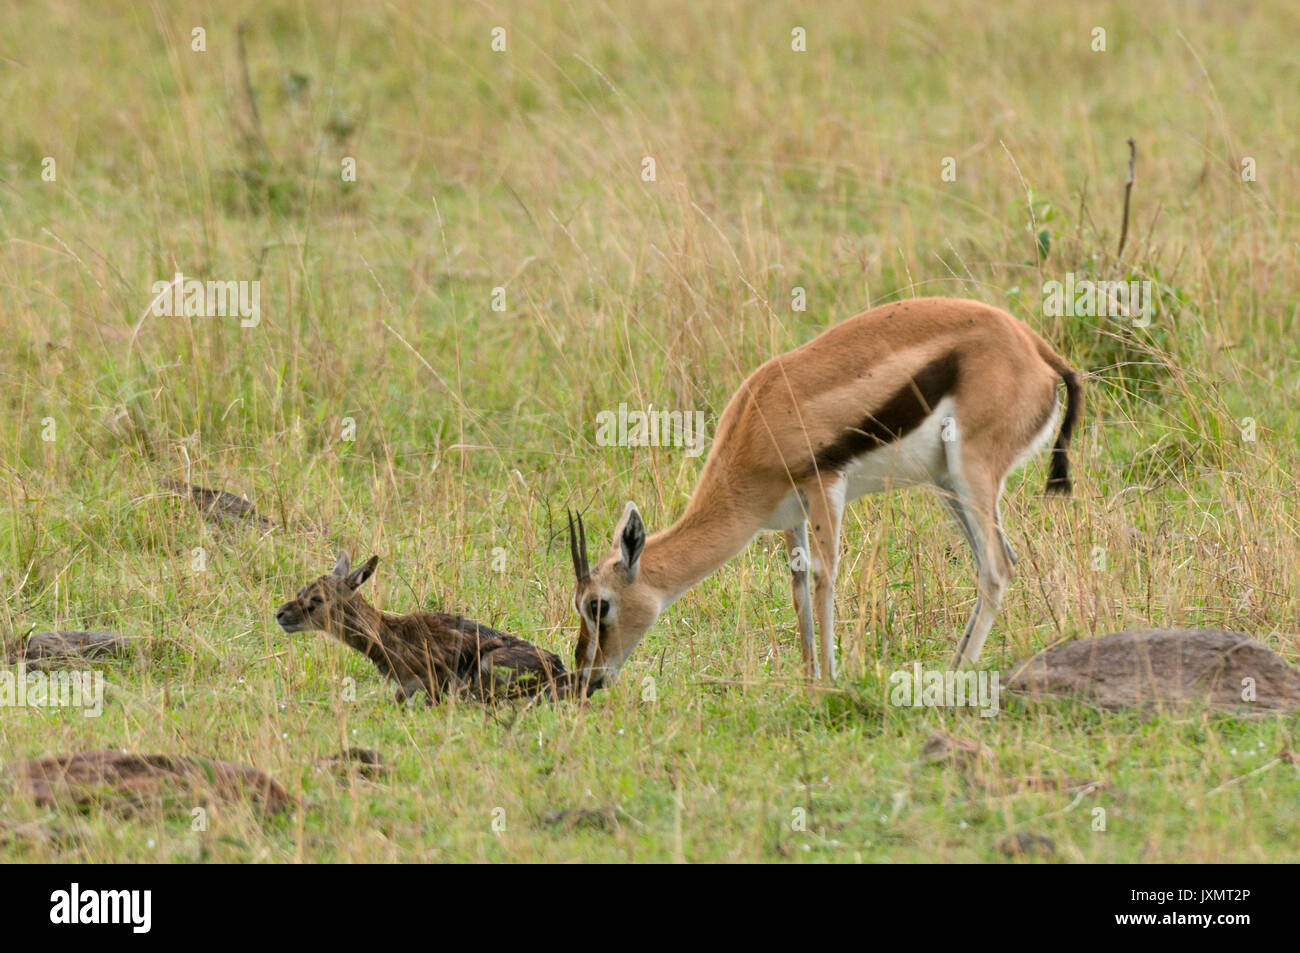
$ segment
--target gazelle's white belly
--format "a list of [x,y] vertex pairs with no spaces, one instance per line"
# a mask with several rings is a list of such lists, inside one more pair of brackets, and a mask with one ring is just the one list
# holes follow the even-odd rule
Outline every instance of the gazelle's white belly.
[[[948,474],[945,440],[958,440],[959,434],[953,415],[953,401],[945,397],[920,424],[900,440],[883,446],[853,459],[843,471],[845,502],[867,494],[936,483]],[[771,514],[764,528],[771,530],[787,530],[793,528],[805,519],[804,506],[796,490],[792,490]]]

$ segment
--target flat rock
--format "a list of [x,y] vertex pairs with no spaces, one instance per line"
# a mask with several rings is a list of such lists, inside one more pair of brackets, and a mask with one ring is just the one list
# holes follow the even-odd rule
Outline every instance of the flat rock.
[[942,764],[967,769],[975,766],[982,762],[993,764],[996,757],[992,750],[980,742],[959,737],[943,731],[939,731],[932,734],[927,740],[920,754],[919,761],[925,764]]
[[7,847],[13,845],[36,845],[57,843],[64,839],[63,831],[39,821],[14,821],[0,817],[0,847]]
[[1066,775],[1058,777],[1048,776],[1037,776],[1015,777],[1008,779],[1004,786],[1010,794],[1022,791],[1048,793],[1090,794],[1107,787],[1104,781],[1077,778]]
[[1063,644],[1044,651],[1021,664],[1006,683],[1007,690],[1035,699],[1054,696],[1075,696],[1106,710],[1157,706],[1206,705],[1217,710],[1264,713],[1300,710],[1300,670],[1288,664],[1283,657],[1247,635],[1223,630],[1199,629],[1135,629]]
[[1015,858],[1035,857],[1045,859],[1055,856],[1056,846],[1053,840],[1045,835],[1031,831],[1021,831],[1004,838],[994,845],[996,850],[1005,856]]
[[29,760],[8,766],[18,792],[44,808],[70,805],[84,809],[96,804],[131,809],[178,798],[187,806],[215,799],[226,802],[245,800],[261,805],[267,814],[279,813],[291,804],[285,787],[264,772],[254,768],[223,761],[158,754],[142,755],[114,750],[95,750]]
[[116,657],[126,655],[134,641],[133,637],[111,632],[77,631],[50,631],[34,633],[29,636],[26,642],[11,652],[11,661],[27,661]]
[[268,530],[274,527],[274,523],[258,513],[254,505],[246,499],[224,491],[187,483],[164,477],[161,482],[162,486],[175,495],[188,497],[208,521],[223,524],[227,524],[247,521],[252,523],[262,530]]
[[619,807],[613,806],[570,808],[547,811],[540,820],[543,825],[568,831],[583,830],[592,830],[611,833],[619,830],[624,822],[639,829],[643,827],[642,823],[629,815]]
[[319,758],[313,764],[318,770],[331,772],[342,775],[355,774],[368,780],[376,780],[389,772],[389,768],[385,763],[380,753],[372,749],[350,747],[335,755]]
[[998,768],[996,752],[979,741],[959,737],[948,732],[938,731],[930,736],[923,747],[918,760],[921,765],[936,765],[956,770],[965,781],[983,785],[988,790],[1006,794],[1025,792],[1090,794],[1105,786],[1103,782],[1069,777],[1032,776],[1024,777],[1004,777]]

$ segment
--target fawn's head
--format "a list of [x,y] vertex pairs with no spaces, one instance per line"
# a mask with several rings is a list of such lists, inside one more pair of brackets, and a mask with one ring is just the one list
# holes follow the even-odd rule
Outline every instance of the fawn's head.
[[640,557],[646,541],[646,529],[635,505],[629,502],[615,531],[611,551],[592,568],[589,563],[581,515],[569,522],[571,553],[576,577],[575,604],[580,617],[580,633],[575,653],[575,670],[579,681],[587,683],[588,693],[613,683],[627,658],[661,611],[662,595],[640,576]]
[[302,588],[294,599],[281,606],[276,613],[276,621],[285,632],[315,631],[336,632],[342,629],[347,619],[355,613],[354,601],[357,589],[373,574],[378,562],[378,556],[373,556],[357,569],[351,569],[349,556],[343,552],[331,573],[320,577]]

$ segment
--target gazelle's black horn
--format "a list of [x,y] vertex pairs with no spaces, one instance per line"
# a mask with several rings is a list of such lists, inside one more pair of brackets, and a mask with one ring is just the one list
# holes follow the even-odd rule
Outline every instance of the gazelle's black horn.
[[591,579],[591,561],[586,550],[586,528],[582,523],[582,514],[577,514],[577,546],[582,552],[582,580],[585,581]]
[[575,575],[579,583],[585,583],[589,578],[590,574],[586,547],[585,534],[581,514],[577,514],[575,531],[575,517],[573,512],[568,513],[571,554]]

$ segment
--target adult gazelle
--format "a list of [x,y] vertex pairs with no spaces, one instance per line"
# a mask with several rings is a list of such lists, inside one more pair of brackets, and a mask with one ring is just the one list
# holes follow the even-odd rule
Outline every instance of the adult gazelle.
[[977,571],[978,595],[953,659],[953,666],[978,659],[1012,573],[1015,556],[1000,526],[999,501],[1008,473],[1049,439],[1058,417],[1058,381],[1066,386],[1065,409],[1051,456],[1047,492],[1070,492],[1067,448],[1081,409],[1081,376],[1028,326],[1001,309],[966,299],[926,298],[883,305],[842,322],[800,347],[767,361],[740,386],[723,413],[703,472],[685,513],[668,528],[649,536],[635,504],[628,502],[615,531],[611,551],[591,567],[581,518],[570,520],[570,541],[576,577],[575,603],[582,622],[574,663],[592,689],[611,683],[640,639],[668,605],[743,549],[762,530],[782,531],[791,557],[793,596],[806,672],[831,679],[835,671],[833,600],[842,516],[846,503],[864,494],[922,485],[934,486],[970,546]]

